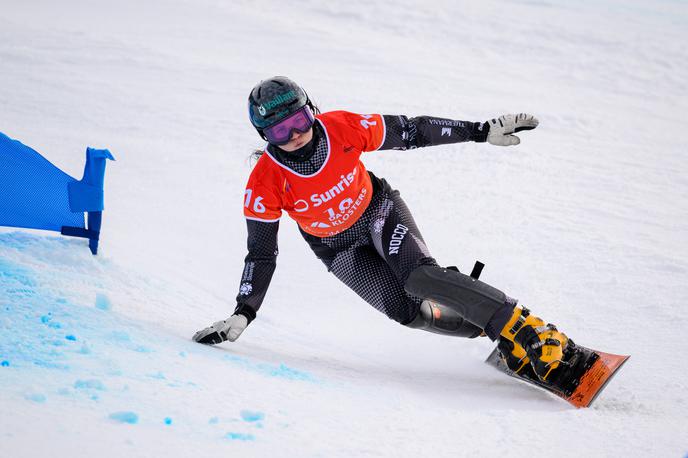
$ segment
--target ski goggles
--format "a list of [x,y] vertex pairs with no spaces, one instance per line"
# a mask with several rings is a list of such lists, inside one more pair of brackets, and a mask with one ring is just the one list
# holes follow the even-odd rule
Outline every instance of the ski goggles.
[[306,133],[312,126],[315,120],[313,113],[308,105],[306,105],[284,119],[262,130],[268,142],[275,145],[283,145],[289,142],[294,131],[301,133]]

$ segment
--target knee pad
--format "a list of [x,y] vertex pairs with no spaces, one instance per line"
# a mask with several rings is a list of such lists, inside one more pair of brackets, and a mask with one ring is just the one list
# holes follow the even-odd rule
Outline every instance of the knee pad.
[[421,305],[418,314],[414,320],[405,326],[415,329],[420,329],[438,334],[469,338],[474,338],[482,334],[482,329],[465,320],[453,309],[438,303],[424,300]]
[[457,270],[428,265],[422,265],[413,270],[405,282],[404,287],[409,294],[441,304],[454,310],[460,316],[483,330],[496,311],[505,304],[507,297],[503,292],[487,284],[462,273]]

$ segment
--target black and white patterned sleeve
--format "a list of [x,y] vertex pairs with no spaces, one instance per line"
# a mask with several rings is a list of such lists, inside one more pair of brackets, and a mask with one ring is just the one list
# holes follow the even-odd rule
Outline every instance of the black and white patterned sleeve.
[[383,115],[386,128],[384,144],[378,149],[382,150],[395,149],[404,150],[436,145],[449,144],[470,141],[485,142],[489,129],[489,124],[454,120],[429,116],[421,116],[410,118],[403,115]]
[[248,234],[247,243],[248,253],[245,259],[245,264],[240,284],[239,293],[236,298],[237,304],[235,312],[245,315],[250,323],[255,318],[256,314],[262,303],[267,291],[276,266],[276,258],[278,254],[278,237],[279,221],[271,222],[264,222],[247,219],[247,226]]

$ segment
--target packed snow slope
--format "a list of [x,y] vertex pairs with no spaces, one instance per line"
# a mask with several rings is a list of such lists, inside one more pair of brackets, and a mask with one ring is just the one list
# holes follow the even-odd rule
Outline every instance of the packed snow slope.
[[[0,12],[0,130],[38,150],[69,174],[80,177],[86,146],[109,148],[118,160],[108,164],[101,254],[91,257],[84,241],[41,232],[4,229],[0,234],[0,453],[2,457],[53,456],[341,456],[684,456],[688,453],[687,382],[688,162],[686,151],[688,7],[684,1],[421,1],[371,2],[181,0],[1,1]],[[482,278],[516,298],[580,343],[633,357],[592,408],[577,411],[558,399],[497,373],[482,362],[494,346],[487,339],[461,340],[410,330],[387,319],[340,284],[312,254],[289,219],[282,218],[278,267],[260,314],[236,343],[207,348],[189,340],[195,331],[232,313],[245,254],[245,224],[241,212],[251,149],[263,146],[246,117],[247,92],[259,80],[280,73],[300,82],[322,109],[414,115],[428,114],[473,121],[525,110],[542,121],[536,130],[523,133],[521,146],[504,148],[472,143],[402,152],[366,153],[365,165],[401,190],[438,262],[469,270],[476,258],[488,264]]]

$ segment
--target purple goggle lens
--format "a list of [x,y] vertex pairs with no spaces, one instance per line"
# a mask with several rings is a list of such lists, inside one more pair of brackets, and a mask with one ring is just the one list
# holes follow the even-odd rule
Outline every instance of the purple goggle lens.
[[315,119],[310,107],[307,105],[275,124],[264,129],[263,131],[268,142],[275,145],[282,145],[286,144],[290,141],[293,131],[301,133],[306,133],[312,126]]

